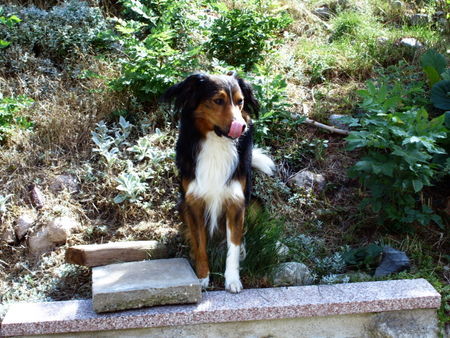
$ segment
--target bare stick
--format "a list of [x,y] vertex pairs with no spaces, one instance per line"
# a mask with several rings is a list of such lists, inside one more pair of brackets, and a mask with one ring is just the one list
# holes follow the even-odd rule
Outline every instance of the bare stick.
[[323,124],[311,119],[307,118],[306,119],[304,122],[304,123],[320,128],[327,130],[331,132],[343,135],[349,135],[350,133],[349,131],[341,129],[331,126]]
[[156,241],[129,241],[127,242],[115,242],[103,244],[79,245],[68,248],[65,256],[66,262],[91,267],[121,262],[138,261],[146,259],[168,258],[167,249],[165,245]]

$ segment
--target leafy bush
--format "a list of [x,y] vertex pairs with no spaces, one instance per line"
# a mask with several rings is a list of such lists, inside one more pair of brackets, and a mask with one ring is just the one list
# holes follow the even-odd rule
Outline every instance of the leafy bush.
[[332,41],[341,39],[345,37],[352,37],[356,36],[361,28],[363,22],[360,14],[353,12],[344,12],[336,18],[333,24],[333,31],[330,40]]
[[281,134],[285,137],[288,129],[304,121],[302,117],[294,118],[288,109],[289,105],[286,91],[287,85],[283,75],[270,76],[267,71],[260,67],[256,67],[254,74],[248,73],[245,77],[252,85],[256,97],[260,104],[259,117],[254,119],[255,127],[255,140],[258,144],[265,145],[277,138],[276,135]]
[[[0,24],[6,25],[9,29],[12,29],[14,25],[20,22],[21,20],[17,16],[13,15],[6,17],[2,15],[4,11],[3,7],[0,7]],[[0,49],[5,48],[10,45],[10,42],[0,39]]]
[[195,56],[200,52],[199,48],[189,47],[186,41],[180,42],[180,33],[185,35],[183,31],[184,26],[194,25],[187,16],[189,2],[186,0],[173,2],[165,1],[156,2],[158,11],[152,10],[141,1],[123,1],[128,11],[132,12],[139,21],[130,20],[126,21],[117,20],[116,30],[122,35],[113,37],[124,46],[123,52],[127,56],[118,60],[122,66],[122,76],[112,82],[113,88],[117,90],[129,89],[142,101],[152,101],[165,91],[168,87],[178,81],[189,72],[195,69],[196,63]]
[[14,128],[22,128],[24,129],[31,128],[33,124],[28,118],[19,116],[16,114],[21,110],[30,107],[33,102],[33,100],[24,96],[20,96],[15,98],[11,97],[4,97],[0,92],[0,143],[5,140],[5,139],[9,133],[13,132]]
[[19,24],[14,26],[8,25],[0,25],[0,36],[4,36],[10,43],[18,44],[25,50],[29,52],[33,52],[38,56],[43,56],[53,58],[60,58],[78,50],[82,52],[88,52],[94,43],[99,42],[98,34],[106,30],[107,26],[106,22],[99,8],[89,7],[87,2],[76,0],[70,0],[47,11],[38,8],[33,6],[28,7],[8,6],[3,9],[9,15],[18,15],[22,20]]
[[269,12],[258,12],[246,9],[233,9],[223,14],[220,18],[216,20],[211,28],[212,33],[206,47],[210,56],[226,62],[231,65],[236,66],[242,66],[246,70],[250,70],[252,66],[263,58],[263,53],[268,51],[275,46],[277,42],[275,38],[293,20],[286,14],[278,15],[274,15]]
[[370,191],[370,195],[363,200],[363,205],[369,205],[374,212],[379,214],[381,222],[386,219],[404,224],[408,224],[417,222],[423,225],[428,225],[432,220],[442,227],[442,222],[439,216],[435,214],[429,206],[419,203],[418,196],[425,186],[431,186],[435,177],[442,168],[433,162],[434,155],[446,153],[437,143],[446,136],[446,129],[444,125],[444,114],[430,121],[427,111],[423,107],[409,106],[408,95],[414,95],[415,88],[406,89],[398,82],[391,88],[385,82],[377,87],[374,83],[368,82],[366,90],[359,91],[359,95],[364,99],[360,106],[365,113],[359,119],[354,119],[351,125],[360,127],[358,131],[352,131],[346,140],[348,150],[363,149],[367,152],[350,170],[350,176],[357,178]]

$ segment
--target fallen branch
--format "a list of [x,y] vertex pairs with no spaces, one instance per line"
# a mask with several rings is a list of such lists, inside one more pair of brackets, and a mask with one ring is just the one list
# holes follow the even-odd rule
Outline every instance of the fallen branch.
[[332,126],[326,125],[311,119],[307,118],[306,119],[304,122],[306,124],[310,125],[323,129],[330,131],[330,132],[339,134],[344,135],[349,135],[350,133],[349,131],[337,128]]
[[91,267],[98,266],[121,262],[138,261],[148,259],[152,259],[167,258],[168,254],[165,245],[156,241],[129,241],[127,242],[115,242],[104,244],[78,245],[67,248],[65,257],[66,262]]

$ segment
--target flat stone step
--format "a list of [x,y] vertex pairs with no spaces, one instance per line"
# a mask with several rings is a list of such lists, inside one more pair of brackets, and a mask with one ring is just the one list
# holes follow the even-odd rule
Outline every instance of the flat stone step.
[[347,315],[344,320],[348,321],[348,315],[424,309],[436,309],[440,307],[441,296],[425,279],[416,279],[329,285],[322,285],[243,290],[240,294],[233,294],[223,291],[206,292],[199,304],[189,305],[176,305],[155,307],[111,313],[95,314],[91,300],[80,300],[40,303],[20,303],[11,305],[2,323],[0,336],[28,335],[69,334],[74,335],[78,332],[104,332],[110,330],[118,330],[152,328],[177,328],[178,336],[183,332],[183,328],[196,327],[200,324],[216,325],[235,322],[264,323],[263,321],[293,318],[303,318]]
[[182,258],[151,260],[113,264],[92,268],[92,291],[93,309],[97,312],[106,312],[159,305],[195,303],[201,300],[201,286],[198,279],[187,260]]

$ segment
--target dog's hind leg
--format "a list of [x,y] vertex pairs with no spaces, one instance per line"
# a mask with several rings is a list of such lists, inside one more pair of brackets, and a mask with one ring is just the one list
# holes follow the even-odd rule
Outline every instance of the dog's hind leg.
[[205,222],[204,211],[205,209],[203,201],[196,199],[186,199],[183,210],[185,223],[188,225],[189,235],[192,253],[195,262],[196,272],[201,284],[203,288],[207,288],[209,284],[209,269],[207,253],[207,234]]
[[243,201],[234,201],[227,207],[226,215],[227,249],[228,247],[225,274],[225,287],[229,292],[236,293],[240,292],[243,288],[240,279],[239,270],[239,266],[241,246],[243,232],[245,203]]

